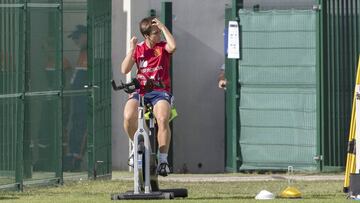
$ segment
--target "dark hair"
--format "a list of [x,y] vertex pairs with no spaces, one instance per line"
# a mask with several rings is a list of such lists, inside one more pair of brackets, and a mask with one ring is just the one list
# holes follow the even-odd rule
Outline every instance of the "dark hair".
[[80,38],[81,34],[87,34],[87,27],[83,25],[79,25],[81,24],[77,25],[76,24],[76,29],[69,35],[67,37],[72,39],[75,40]]
[[150,35],[151,32],[153,28],[152,26],[152,22],[155,17],[154,16],[150,16],[145,18],[140,21],[139,26],[141,34],[145,37],[145,35]]

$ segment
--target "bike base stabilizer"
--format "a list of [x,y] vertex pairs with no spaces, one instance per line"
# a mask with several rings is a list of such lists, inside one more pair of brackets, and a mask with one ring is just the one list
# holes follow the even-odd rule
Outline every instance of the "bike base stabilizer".
[[142,200],[161,199],[172,199],[174,198],[174,194],[171,192],[162,192],[158,191],[149,193],[143,193],[135,194],[131,191],[132,192],[128,192],[119,194],[113,194],[111,197],[112,200]]

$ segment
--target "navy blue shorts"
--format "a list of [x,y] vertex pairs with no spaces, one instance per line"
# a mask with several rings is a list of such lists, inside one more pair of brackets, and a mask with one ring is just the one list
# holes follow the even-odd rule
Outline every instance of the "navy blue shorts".
[[[173,96],[169,93],[161,91],[151,91],[153,92],[146,93],[144,96],[144,100],[145,104],[150,103],[153,105],[151,106],[155,106],[156,103],[161,100],[165,100],[171,105],[169,106],[173,106]],[[139,95],[138,93],[134,93],[128,98],[131,99],[135,99],[139,101]]]

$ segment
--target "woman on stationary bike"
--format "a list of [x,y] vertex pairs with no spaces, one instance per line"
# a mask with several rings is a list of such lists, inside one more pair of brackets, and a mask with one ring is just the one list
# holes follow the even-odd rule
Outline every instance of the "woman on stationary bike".
[[[160,151],[157,171],[160,176],[167,176],[170,172],[167,159],[171,136],[169,124],[172,100],[172,96],[170,92],[171,87],[170,70],[170,59],[172,54],[176,49],[176,43],[172,35],[163,23],[154,17],[148,17],[141,20],[139,24],[140,30],[145,40],[137,44],[137,37],[132,37],[130,41],[130,49],[123,61],[121,65],[121,72],[125,74],[129,73],[136,62],[137,68],[137,79],[140,83],[140,91],[130,94],[124,109],[124,127],[126,132],[131,140],[137,129],[138,107],[139,94],[144,95],[145,103],[151,103],[153,106],[153,113],[157,121],[158,128],[157,135],[159,150]],[[154,83],[154,88],[149,92],[146,91],[145,85],[149,79]],[[133,152],[129,159],[129,165],[133,165]],[[161,34],[165,36],[165,41],[161,41]]]

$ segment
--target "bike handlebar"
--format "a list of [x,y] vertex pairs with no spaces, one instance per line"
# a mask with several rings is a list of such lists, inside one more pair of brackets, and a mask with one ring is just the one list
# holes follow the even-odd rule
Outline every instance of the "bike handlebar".
[[121,83],[118,87],[115,81],[113,80],[111,81],[113,89],[116,91],[124,89],[125,92],[130,93],[134,92],[135,90],[140,88],[140,84],[138,80],[135,78],[133,78],[131,82],[127,83],[125,83],[125,84],[121,82]]
[[[121,83],[118,87],[114,80],[111,81],[113,89],[116,91],[124,89],[125,92],[130,93],[134,92],[136,89],[140,89],[140,82],[135,78],[133,78],[131,82],[125,84],[121,82]],[[146,92],[151,92],[154,88],[155,87],[162,88],[164,87],[162,83],[157,83],[152,80],[148,79],[150,80],[147,80],[144,88]]]

